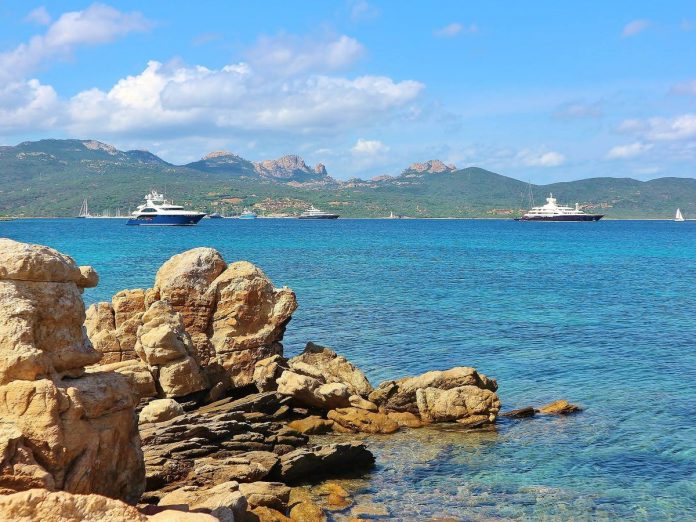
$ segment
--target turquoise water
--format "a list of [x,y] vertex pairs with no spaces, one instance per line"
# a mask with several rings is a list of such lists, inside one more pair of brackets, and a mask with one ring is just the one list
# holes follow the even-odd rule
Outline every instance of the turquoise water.
[[363,368],[372,382],[458,365],[471,365],[498,380],[504,409],[540,404],[563,397],[585,406],[586,412],[575,416],[500,423],[495,432],[473,434],[450,428],[409,431],[396,436],[369,440],[379,457],[379,468],[359,486],[385,504],[398,519],[423,520],[433,516],[452,516],[465,519],[686,520],[696,517],[696,224],[650,221],[582,223],[518,223],[510,221],[343,220],[333,221],[261,220],[205,220],[195,228],[127,227],[119,220],[27,220],[0,223],[0,236],[50,245],[97,269],[101,277],[100,286],[85,293],[87,303],[107,299],[119,289],[151,286],[157,268],[173,254],[198,245],[220,249],[227,261],[247,259],[261,266],[277,285],[288,285],[296,291],[300,306],[289,326],[284,344],[289,355],[299,352],[308,339],[329,345]]

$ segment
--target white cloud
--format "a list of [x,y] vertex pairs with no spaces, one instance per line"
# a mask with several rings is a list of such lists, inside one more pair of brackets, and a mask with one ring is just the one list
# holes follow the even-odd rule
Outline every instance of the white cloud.
[[62,109],[56,92],[51,86],[43,85],[36,79],[26,81],[18,81],[4,85],[0,84],[0,131],[31,131],[50,128],[56,124],[60,117]]
[[355,22],[370,20],[374,19],[379,16],[379,10],[365,0],[350,0],[348,3],[350,14],[350,19]]
[[41,6],[34,9],[26,15],[26,20],[40,25],[49,25],[52,19],[45,6]]
[[364,53],[364,48],[358,41],[345,35],[329,40],[322,40],[303,38],[291,35],[281,35],[274,37],[263,37],[247,54],[248,61],[259,70],[272,71],[274,75],[282,74],[287,75],[295,75],[310,71],[315,73],[334,71],[345,68],[355,63]]
[[478,32],[478,26],[475,24],[470,24],[469,26],[465,26],[460,23],[455,22],[447,25],[435,31],[434,34],[439,37],[446,38],[451,38],[456,36],[461,33],[469,34],[473,34]]
[[389,151],[389,147],[380,141],[378,140],[368,140],[360,138],[352,148],[351,150],[353,154],[363,156],[373,156],[380,155]]
[[649,20],[643,19],[638,19],[632,21],[625,25],[621,33],[622,37],[629,37],[634,36],[642,32],[649,27],[650,27],[651,23]]
[[647,143],[637,142],[625,145],[617,146],[610,149],[607,154],[607,159],[626,159],[638,156],[651,149],[654,145]]
[[678,141],[693,138],[696,134],[696,114],[690,113],[686,113],[672,118],[656,117],[644,120],[634,119],[625,120],[619,125],[618,130],[622,132],[639,135],[649,141]]
[[517,158],[522,161],[523,164],[527,166],[546,167],[555,167],[564,164],[566,159],[564,155],[558,152],[553,151],[543,152],[534,152],[527,149],[524,149],[517,154]]
[[23,78],[41,64],[49,60],[69,56],[79,45],[93,45],[107,43],[130,32],[146,30],[151,25],[139,12],[124,13],[104,4],[93,4],[84,10],[64,13],[46,29],[45,34],[32,37],[28,43],[21,44],[14,49],[0,54],[0,84]]

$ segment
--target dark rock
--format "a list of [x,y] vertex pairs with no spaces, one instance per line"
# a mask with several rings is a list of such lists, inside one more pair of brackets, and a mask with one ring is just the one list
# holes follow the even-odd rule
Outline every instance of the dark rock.
[[279,463],[271,475],[286,483],[293,483],[303,480],[315,480],[320,477],[341,475],[352,471],[370,468],[374,464],[375,458],[363,443],[357,442],[352,442],[301,448],[281,456]]
[[535,409],[530,406],[522,408],[513,410],[501,414],[501,416],[511,418],[524,418],[533,417],[535,414]]

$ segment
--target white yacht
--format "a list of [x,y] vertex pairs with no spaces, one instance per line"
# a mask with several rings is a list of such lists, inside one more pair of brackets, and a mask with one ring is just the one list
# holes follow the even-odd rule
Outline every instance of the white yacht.
[[542,206],[534,207],[520,218],[515,218],[516,221],[598,221],[604,216],[597,214],[588,214],[580,210],[578,203],[573,207],[558,205],[556,200],[551,193],[546,199],[547,203]]
[[164,196],[154,190],[145,196],[145,203],[137,207],[136,211],[132,212],[133,217],[128,220],[127,225],[154,225],[169,226],[196,225],[206,214],[201,212],[184,210],[182,206],[176,205],[172,202],[166,200]]
[[257,214],[247,208],[244,208],[243,212],[239,215],[239,219],[255,219],[257,218]]
[[308,209],[299,216],[299,219],[337,219],[340,215],[324,212],[311,205],[309,209]]

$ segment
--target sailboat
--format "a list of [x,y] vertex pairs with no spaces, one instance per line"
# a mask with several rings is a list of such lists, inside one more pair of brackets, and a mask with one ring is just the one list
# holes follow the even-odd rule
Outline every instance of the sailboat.
[[87,199],[84,199],[78,216],[75,217],[80,218],[90,218],[92,217],[89,212],[88,207]]
[[679,207],[676,211],[676,214],[674,220],[676,222],[681,222],[685,221],[680,209]]

